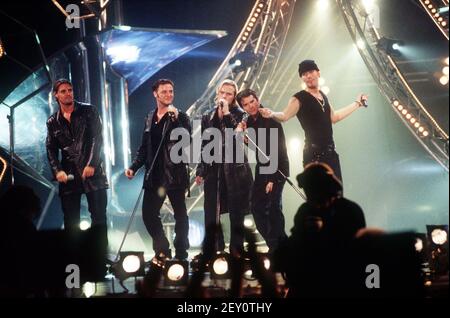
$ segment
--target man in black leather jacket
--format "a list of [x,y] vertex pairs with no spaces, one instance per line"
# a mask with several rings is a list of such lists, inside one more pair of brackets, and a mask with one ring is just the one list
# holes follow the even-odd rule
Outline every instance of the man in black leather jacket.
[[[262,161],[263,155],[255,148],[257,163],[255,170],[255,180],[253,184],[251,202],[253,215],[257,229],[266,242],[271,255],[277,247],[279,243],[287,237],[285,231],[285,221],[282,209],[282,195],[284,186],[286,181],[285,177],[289,177],[289,163],[284,132],[281,124],[272,119],[262,117],[259,112],[262,107],[256,94],[256,92],[250,89],[245,89],[237,95],[237,100],[239,104],[249,115],[248,121],[240,124],[241,129],[252,128],[255,132],[255,140],[252,141],[257,143],[261,150],[271,159],[269,163]],[[271,163],[274,171],[270,173],[266,172],[268,169]],[[265,141],[266,145],[261,145],[262,141]]]
[[185,200],[185,191],[189,184],[188,174],[185,162],[174,163],[170,155],[171,148],[179,141],[170,139],[171,132],[177,128],[185,128],[180,131],[190,137],[191,127],[189,117],[184,113],[177,110],[172,104],[174,97],[174,85],[172,81],[167,79],[159,79],[152,87],[157,104],[157,108],[146,117],[144,131],[141,145],[131,166],[125,171],[125,175],[131,180],[138,169],[145,165],[146,171],[143,186],[145,190],[142,210],[143,220],[146,227],[153,240],[153,247],[156,259],[163,260],[172,257],[168,239],[164,233],[160,217],[160,210],[167,194],[174,211],[176,237],[174,241],[175,252],[175,258],[185,260],[188,256],[187,251],[189,247],[188,235],[189,225]]
[[[208,129],[219,129],[221,137],[220,144],[222,148],[222,153],[219,157],[220,162],[207,163],[204,159],[206,142],[202,142],[202,160],[197,169],[196,184],[201,184],[204,180],[204,195],[205,229],[220,223],[220,214],[229,212],[231,229],[230,246],[230,252],[237,257],[243,253],[243,223],[245,214],[249,207],[250,195],[253,180],[251,170],[246,155],[242,163],[237,161],[235,156],[231,162],[225,162],[226,151],[232,150],[225,147],[225,129],[236,129],[244,116],[244,112],[236,103],[237,84],[231,80],[225,80],[218,86],[216,99],[218,106],[203,116],[201,126],[202,134]],[[223,233],[219,231],[215,248],[219,251],[223,251],[225,247]],[[236,150],[235,141],[233,140],[233,150]],[[214,139],[210,142],[219,142]]]
[[[51,169],[56,179],[59,183],[59,194],[61,198],[62,209],[64,214],[64,228],[72,232],[78,230],[80,222],[80,203],[82,193],[86,195],[93,226],[104,227],[102,238],[106,241],[106,214],[108,182],[103,168],[102,151],[103,144],[101,120],[97,110],[94,106],[74,101],[72,83],[65,79],[60,79],[53,84],[53,94],[59,105],[59,110],[48,118],[47,125],[48,132],[46,142],[47,154]],[[60,151],[62,156],[59,161]]]

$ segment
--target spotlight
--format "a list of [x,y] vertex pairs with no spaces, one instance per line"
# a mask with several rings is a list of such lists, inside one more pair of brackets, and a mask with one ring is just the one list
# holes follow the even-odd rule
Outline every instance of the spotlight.
[[130,277],[136,277],[145,275],[144,262],[144,252],[129,251],[127,252],[120,252],[119,256],[119,260],[117,263],[113,264],[111,268],[113,275],[121,281],[123,281]]
[[446,65],[449,66],[449,57],[447,57],[444,62],[445,62]]
[[397,107],[401,104],[400,103],[398,100],[394,99],[393,98],[392,103],[395,107]]
[[427,225],[427,229],[428,237],[433,244],[436,245],[443,245],[448,242],[448,225]]
[[405,115],[409,112],[405,109],[403,109],[402,112],[403,115]]
[[430,257],[430,264],[435,273],[440,274],[447,274],[449,269],[448,246],[448,225],[427,225],[427,232],[429,241]]
[[[229,63],[235,73],[238,73],[243,71],[252,66],[259,61],[262,56],[261,54],[257,54],[250,50],[246,50],[238,53],[233,57],[229,60]],[[246,40],[248,36],[248,32],[247,32],[243,34],[245,36],[241,39],[244,41]]]
[[417,121],[414,125],[415,128],[419,128],[420,127],[420,123],[418,122]]
[[359,39],[356,44],[357,48],[359,48],[361,50],[365,49],[365,42],[361,39]]
[[328,9],[330,2],[329,4],[329,0],[317,0],[317,5],[320,10],[324,10]]
[[91,226],[91,222],[89,220],[85,219],[83,221],[82,219],[79,225],[79,228],[83,231],[84,231],[90,228]]
[[211,276],[211,278],[216,279],[225,279],[229,278],[231,273],[230,272],[231,257],[228,253],[222,252],[218,252],[211,260],[209,264],[209,269]]
[[164,273],[164,284],[167,286],[176,286],[187,285],[188,281],[188,273],[189,265],[188,261],[184,260],[169,260],[165,262]]
[[422,135],[425,137],[427,137],[429,134],[429,132],[427,131],[423,131]]
[[416,120],[413,116],[410,120],[411,124],[413,124],[417,121]]
[[448,76],[449,74],[449,66],[445,66],[442,71],[444,75]]
[[372,11],[375,5],[375,1],[373,0],[362,0],[362,3],[367,13],[373,12]]
[[5,51],[3,43],[0,37],[0,58],[1,58],[5,55]]
[[441,84],[441,85],[445,86],[446,85],[449,83],[449,77],[446,75],[442,75],[444,76],[441,76],[440,80],[439,80]]
[[400,40],[391,39],[386,37],[382,37],[378,42],[377,45],[378,49],[379,49],[385,52],[386,54],[394,56],[400,56],[400,49],[404,44],[404,42]]
[[249,218],[245,218],[244,221],[244,227],[248,228],[252,228],[254,225],[254,224],[253,220]]

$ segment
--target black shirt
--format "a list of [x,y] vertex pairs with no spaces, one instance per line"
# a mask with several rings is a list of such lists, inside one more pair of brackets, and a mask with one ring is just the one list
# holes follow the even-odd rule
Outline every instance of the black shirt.
[[297,115],[297,117],[301,125],[305,132],[305,144],[313,144],[319,147],[325,147],[334,144],[331,117],[331,108],[328,99],[325,94],[321,92],[325,103],[323,106],[314,96],[307,91],[303,90],[295,94],[294,97],[298,99],[301,105]]
[[[247,122],[247,127],[255,129],[256,135],[256,139],[255,141],[260,148],[264,151],[260,144],[259,140],[261,139],[258,128],[264,128],[266,142],[265,149],[266,155],[270,158],[274,155],[278,155],[278,164],[277,168],[287,177],[289,177],[289,163],[284,132],[281,124],[272,119],[268,119],[264,118],[258,114],[256,118],[250,117]],[[272,174],[261,175],[260,170],[261,166],[269,166],[271,163],[262,163],[261,160],[263,157],[257,149],[256,152],[257,165],[255,171],[255,180],[261,180],[264,182],[272,182],[284,180],[284,177],[277,171]],[[276,154],[270,154],[271,149],[270,140],[271,129],[277,129],[278,133],[277,146]]]
[[[157,111],[155,111],[152,119],[151,136],[152,153],[156,154],[159,146],[163,137],[163,131],[167,121],[168,121],[168,112],[161,118],[158,123]],[[161,149],[156,159],[155,160],[155,164],[152,173],[152,184],[155,188],[161,186],[164,182],[164,165],[162,151]]]

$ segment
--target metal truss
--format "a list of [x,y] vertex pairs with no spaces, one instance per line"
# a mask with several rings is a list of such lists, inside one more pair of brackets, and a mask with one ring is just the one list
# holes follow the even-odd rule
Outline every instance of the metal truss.
[[[377,45],[381,38],[374,24],[370,15],[368,14],[360,1],[346,0],[336,0],[353,41],[358,45],[359,51],[374,80],[378,86],[381,92],[390,102],[395,112],[417,140],[436,161],[448,172],[449,170],[449,159],[448,150],[449,140],[448,136],[426,109],[409,85],[393,58]],[[409,119],[403,115],[410,114]]]
[[448,17],[443,16],[439,11],[439,6],[447,6],[448,8],[449,2],[446,0],[440,0],[436,1],[428,0],[417,0],[421,4],[425,11],[433,21],[437,27],[447,40],[449,40],[449,24]]
[[[269,83],[275,72],[289,28],[295,5],[296,0],[256,0],[254,5],[236,41],[212,78],[200,98],[187,110],[187,114],[193,119],[199,119],[206,112],[215,106],[214,99],[216,95],[216,88],[223,79],[234,79],[238,85],[239,89],[251,88],[258,92],[259,96],[263,96]],[[196,170],[193,166],[190,172],[190,191],[191,195],[187,197],[187,209],[189,214],[195,208],[204,195],[202,188],[194,184]],[[229,61],[239,53],[249,50],[259,57],[254,63],[236,72]],[[173,212],[166,203],[162,217],[163,223],[166,228],[173,224]],[[201,132],[199,127],[193,131],[193,138],[197,138]]]

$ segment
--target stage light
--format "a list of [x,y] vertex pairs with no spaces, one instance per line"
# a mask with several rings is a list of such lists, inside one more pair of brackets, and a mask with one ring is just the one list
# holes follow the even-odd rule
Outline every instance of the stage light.
[[449,66],[445,66],[447,67],[444,67],[442,71],[444,75],[448,76],[449,74]]
[[378,49],[379,49],[385,52],[386,54],[394,56],[398,56],[400,55],[400,51],[399,51],[404,44],[404,42],[400,40],[391,39],[386,37],[381,37],[377,44]]
[[84,231],[90,228],[91,226],[91,222],[88,220],[84,219],[83,221],[82,219],[79,225],[79,228],[83,231]]
[[402,111],[404,107],[402,105],[398,105],[397,108],[399,111]]
[[449,82],[449,77],[445,75],[444,75],[442,76],[441,76],[440,80],[439,80],[441,84],[442,85],[444,86],[448,84]]
[[[243,71],[252,66],[259,61],[262,56],[261,54],[257,54],[250,50],[246,50],[238,53],[233,57],[229,60],[229,63],[235,73],[238,73]],[[243,37],[242,40],[248,36],[248,32],[245,32]]]
[[441,245],[445,244],[446,241],[447,243],[448,236],[447,232],[445,230],[438,228],[436,228],[432,230],[430,234],[432,242],[437,245]]
[[324,10],[328,9],[330,2],[329,4],[329,0],[317,0],[317,5],[320,10]]
[[209,264],[209,269],[211,276],[211,278],[216,279],[226,279],[230,277],[230,263],[231,259],[230,255],[224,252],[217,252],[217,253],[211,260]]
[[427,131],[423,131],[422,135],[425,137],[427,137],[429,134],[429,132]]
[[301,143],[300,139],[296,138],[292,138],[289,143],[289,150],[294,151],[298,151],[301,147]]
[[415,250],[418,252],[422,252],[422,251],[424,247],[424,243],[422,239],[418,238],[416,238],[415,246]]
[[400,103],[398,100],[394,99],[393,102],[392,102],[395,107],[397,107],[401,104]]
[[405,109],[403,109],[402,112],[403,115],[405,115],[409,112]]
[[416,120],[413,116],[410,120],[410,121],[413,125],[416,121]]
[[407,114],[406,116],[406,120],[407,118],[408,120],[412,118],[412,115],[411,114]]
[[5,51],[3,43],[0,37],[0,58],[1,58],[5,55]]
[[365,49],[365,44],[364,40],[360,39],[357,41],[357,48],[361,49],[361,50]]
[[444,62],[445,62],[446,65],[449,66],[449,57],[447,57]]
[[255,278],[253,276],[253,271],[250,269],[249,269],[245,271],[243,277],[244,275],[244,279],[249,280],[255,280]]
[[96,284],[91,282],[87,282],[82,286],[83,294],[84,294],[86,298],[90,298],[91,296],[95,295],[96,291]]
[[448,274],[449,267],[448,248],[448,225],[427,225],[427,232],[429,241],[430,257],[430,263],[431,267],[436,274]]
[[375,5],[375,1],[373,0],[362,0],[363,5],[367,13],[373,12],[372,11]]
[[7,162],[4,158],[0,157],[0,183],[1,183],[5,175],[7,168]]
[[423,132],[425,131],[424,127],[420,126],[418,129],[418,131],[422,133]]
[[164,285],[169,286],[174,286],[187,285],[188,281],[189,274],[188,269],[189,269],[189,265],[188,261],[184,260],[169,260],[165,262],[164,271]]
[[254,225],[254,224],[253,220],[249,218],[245,218],[244,221],[244,227],[248,228],[252,228]]
[[420,127],[420,123],[418,122],[417,121],[414,125],[415,129],[416,128]]
[[112,274],[121,281],[121,282],[130,277],[136,277],[145,275],[144,260],[144,252],[127,251],[129,252],[120,252],[119,257],[119,261],[113,264],[111,267]]

